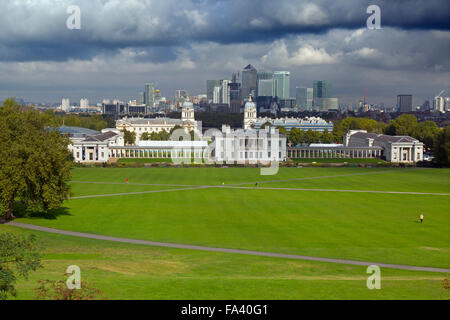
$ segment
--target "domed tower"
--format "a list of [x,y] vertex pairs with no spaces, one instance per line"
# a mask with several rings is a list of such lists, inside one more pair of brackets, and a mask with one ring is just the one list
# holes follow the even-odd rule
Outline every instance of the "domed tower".
[[256,105],[252,100],[251,96],[250,95],[249,101],[245,104],[244,111],[244,124],[243,126],[245,130],[250,129],[251,129],[257,120],[257,112]]
[[183,103],[182,111],[182,115],[181,119],[184,121],[190,121],[195,122],[194,111],[193,103],[189,101],[187,101]]

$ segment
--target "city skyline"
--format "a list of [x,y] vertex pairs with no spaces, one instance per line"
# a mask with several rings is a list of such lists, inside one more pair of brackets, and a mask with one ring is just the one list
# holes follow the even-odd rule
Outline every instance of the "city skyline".
[[[343,4],[325,0],[321,1],[245,2],[183,1],[159,3],[144,1],[121,3],[109,1],[76,1],[81,9],[81,30],[68,30],[65,25],[69,1],[48,1],[35,5],[6,1],[3,8],[9,16],[0,22],[0,100],[13,96],[29,101],[55,103],[66,97],[75,102],[85,97],[92,103],[106,99],[137,100],[145,83],[152,83],[170,100],[178,89],[187,90],[191,95],[206,94],[206,79],[230,79],[232,75],[251,63],[257,70],[290,71],[290,96],[295,97],[295,87],[311,87],[314,80],[329,80],[333,85],[333,94],[343,104],[355,103],[364,96],[366,88],[368,102],[395,106],[398,94],[413,94],[413,105],[421,105],[427,98],[431,101],[438,92],[449,87],[450,67],[450,24],[447,18],[449,11],[447,1],[416,1],[416,5],[391,1],[347,1]],[[381,30],[369,30],[366,26],[368,4],[378,4],[381,9]],[[19,28],[15,21],[23,21]],[[100,24],[96,20],[110,22]]]

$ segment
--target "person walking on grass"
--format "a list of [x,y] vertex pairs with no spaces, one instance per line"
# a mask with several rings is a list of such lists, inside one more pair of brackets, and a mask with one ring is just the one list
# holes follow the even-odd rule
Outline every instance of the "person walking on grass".
[[424,217],[423,213],[422,212],[420,215],[420,222],[422,225]]

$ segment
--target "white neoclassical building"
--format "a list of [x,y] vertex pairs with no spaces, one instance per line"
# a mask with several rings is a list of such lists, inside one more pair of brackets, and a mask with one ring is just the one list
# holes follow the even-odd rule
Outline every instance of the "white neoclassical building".
[[162,131],[170,132],[175,126],[179,126],[183,128],[188,132],[193,131],[202,133],[202,125],[201,121],[197,121],[195,120],[193,103],[189,101],[184,102],[181,114],[181,119],[175,119],[164,117],[151,119],[143,118],[124,118],[116,121],[116,128],[121,131],[125,129],[136,133],[136,144],[139,144],[142,134],[146,132],[150,134],[154,132],[158,133]]
[[344,147],[381,147],[383,150],[383,155],[386,161],[397,163],[415,163],[423,160],[424,145],[420,141],[409,136],[392,136],[372,133],[368,133],[364,130],[351,130],[346,134],[344,136]]
[[103,163],[109,161],[109,150],[111,147],[124,146],[124,140],[123,133],[116,129],[112,128],[108,129],[103,129],[101,133],[77,135],[78,134],[70,134],[71,143],[68,147],[69,151],[72,153],[74,161],[80,163]]

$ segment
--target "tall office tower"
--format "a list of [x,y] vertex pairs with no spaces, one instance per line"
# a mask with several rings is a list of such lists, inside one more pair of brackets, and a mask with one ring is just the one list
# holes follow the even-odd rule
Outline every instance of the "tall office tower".
[[214,104],[220,104],[221,100],[221,86],[215,86],[213,92],[213,98],[212,100]]
[[326,80],[317,80],[313,82],[313,99],[320,98],[332,98],[332,86],[330,81]]
[[312,110],[313,96],[313,88],[301,87],[296,87],[296,102],[297,106],[300,111],[310,111]]
[[248,99],[249,95],[253,92],[257,92],[257,70],[250,64],[249,64],[242,70],[241,74],[242,82],[241,80],[242,85],[241,88],[242,98],[244,99]]
[[274,88],[273,83],[274,83],[273,79],[260,79],[258,82],[258,96],[273,97],[274,95]]
[[62,101],[61,107],[62,111],[66,112],[70,110],[70,100],[67,98],[63,98]]
[[241,102],[242,101],[241,94],[241,90],[240,83],[235,82],[231,82],[229,85],[230,95],[230,111],[233,113],[238,113],[240,112]]
[[81,99],[80,102],[80,108],[85,109],[89,108],[89,103],[88,99],[84,98],[85,99]]
[[207,91],[206,89],[207,94],[207,98],[208,102],[214,101],[213,100],[214,89],[216,86],[220,86],[220,80],[208,80],[206,81]]
[[[257,78],[258,84],[257,91],[256,93],[258,97],[259,95],[259,88],[260,84],[259,81],[264,80],[273,80],[273,73],[270,71],[266,70],[262,70],[257,72]],[[265,82],[266,88],[267,89],[268,82]]]
[[412,95],[408,95],[402,94],[397,96],[397,110],[400,112],[409,112],[413,111],[412,102]]
[[144,105],[145,103],[145,92],[141,92],[139,93],[139,97],[138,101],[139,105]]
[[438,96],[434,98],[433,103],[433,110],[441,112],[445,112],[446,110],[446,99],[442,96]]
[[145,100],[145,104],[147,107],[147,111],[154,106],[154,90],[155,92],[154,84],[152,83],[148,83],[146,84],[145,85],[145,97],[144,95]]
[[229,84],[232,82],[229,80],[224,80],[222,81],[221,92],[221,103],[224,104],[230,104],[230,93]]
[[275,71],[273,76],[274,84],[274,88],[275,96],[279,99],[289,99],[290,97],[290,72],[288,71]]

